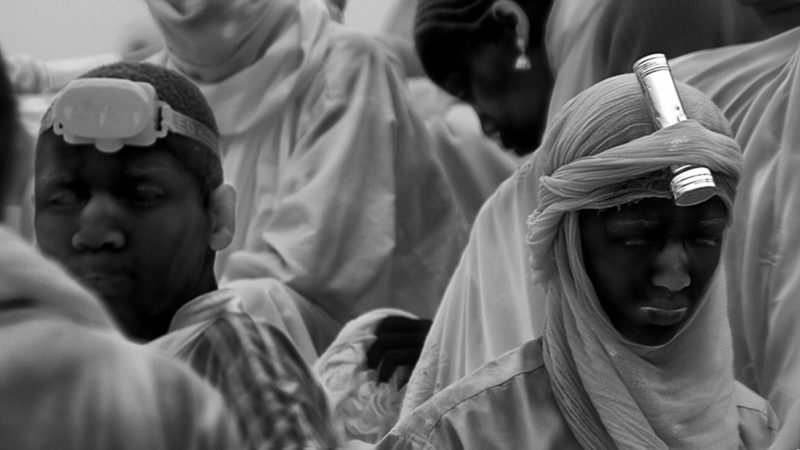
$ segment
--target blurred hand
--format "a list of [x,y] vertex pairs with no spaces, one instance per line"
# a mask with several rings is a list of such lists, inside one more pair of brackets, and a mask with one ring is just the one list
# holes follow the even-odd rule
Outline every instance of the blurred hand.
[[[379,323],[375,331],[376,339],[367,352],[367,366],[378,371],[378,382],[387,382],[394,373],[397,368],[405,366],[413,369],[418,360],[426,337],[433,321],[425,319],[413,319],[401,316],[388,316]],[[403,379],[400,384],[400,388],[407,383],[408,379]]]

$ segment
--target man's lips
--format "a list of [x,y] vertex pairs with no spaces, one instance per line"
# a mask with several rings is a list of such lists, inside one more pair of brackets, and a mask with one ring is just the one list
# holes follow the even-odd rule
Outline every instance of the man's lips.
[[83,274],[79,277],[84,283],[91,287],[103,296],[118,294],[129,291],[133,284],[133,280],[129,275],[123,274],[103,273],[96,272]]
[[669,326],[674,325],[682,321],[688,311],[688,307],[684,307],[673,309],[668,309],[649,306],[641,306],[639,309],[641,314],[647,322],[658,325],[665,326]]
[[662,326],[670,326],[681,322],[686,316],[689,310],[690,303],[685,296],[679,294],[674,296],[661,297],[657,297],[637,307],[640,317],[646,322]]
[[133,272],[123,265],[117,263],[104,261],[95,261],[88,263],[82,263],[74,265],[71,269],[72,273],[79,279],[103,296],[119,294],[130,290],[134,282]]

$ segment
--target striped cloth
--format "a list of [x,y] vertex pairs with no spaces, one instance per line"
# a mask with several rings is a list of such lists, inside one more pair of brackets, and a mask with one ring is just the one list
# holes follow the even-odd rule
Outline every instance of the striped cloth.
[[288,339],[278,330],[243,313],[226,313],[217,317],[187,346],[176,356],[188,363],[223,394],[232,410],[237,414],[240,431],[249,449],[334,448],[338,444],[337,436],[333,429],[330,412],[325,394],[305,363]]

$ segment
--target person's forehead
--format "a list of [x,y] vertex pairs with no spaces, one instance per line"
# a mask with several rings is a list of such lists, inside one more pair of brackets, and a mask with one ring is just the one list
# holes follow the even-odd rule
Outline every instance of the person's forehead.
[[114,153],[102,153],[92,145],[71,145],[56,137],[51,137],[42,142],[41,150],[37,155],[37,176],[51,172],[73,173],[85,176],[98,176],[108,175],[110,171],[133,175],[140,174],[160,174],[167,177],[177,177],[188,176],[188,172],[171,152],[160,146],[144,147],[126,147]]
[[711,199],[697,205],[685,207],[675,205],[673,200],[665,198],[649,198],[623,205],[618,208],[611,208],[603,211],[603,215],[608,222],[612,224],[651,226],[659,223],[670,222],[676,218],[700,221],[727,217],[724,204],[717,196]]

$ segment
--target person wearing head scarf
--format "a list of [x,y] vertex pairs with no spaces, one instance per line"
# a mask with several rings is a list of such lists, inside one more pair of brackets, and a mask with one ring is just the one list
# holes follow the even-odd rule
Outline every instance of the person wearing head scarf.
[[425,318],[432,317],[466,240],[466,225],[433,152],[425,126],[407,102],[405,85],[389,56],[367,38],[332,21],[322,0],[202,0],[147,0],[167,49],[150,59],[154,63],[177,69],[197,82],[218,117],[225,175],[239,193],[233,245],[219,254],[216,269],[222,285],[240,289],[248,308],[263,310],[270,297],[282,314],[297,309],[318,354],[325,350],[345,322],[377,307],[395,307]]
[[[188,368],[166,359],[126,340],[109,314],[92,294],[67,275],[64,269],[43,257],[3,224],[0,228],[0,390],[0,426],[3,448],[24,449],[177,449],[199,449],[239,448],[241,441],[222,397]],[[12,149],[17,120],[16,104],[0,55],[0,206],[5,199],[8,177],[16,167]]]
[[[538,188],[541,201],[529,219],[531,263],[535,279],[546,294],[543,336],[516,347],[444,389],[405,418],[378,444],[377,448],[571,448],[626,449],[765,448],[770,442],[771,415],[765,401],[734,380],[723,274],[718,270],[721,248],[741,168],[741,153],[722,114],[707,97],[686,85],[677,86],[688,120],[655,132],[646,97],[634,75],[628,73],[601,82],[570,100],[549,126],[543,141],[542,177]],[[716,195],[696,205],[680,206],[674,204],[669,167],[677,163],[708,167],[716,185]]]
[[[447,289],[418,363],[410,381],[403,409],[405,413],[447,385],[508,350],[542,334],[544,302],[542,290],[531,282],[528,249],[520,245],[527,232],[525,221],[530,211],[538,205],[537,186],[542,156],[539,149],[487,199],[474,222],[468,245]],[[630,71],[632,63],[645,54],[639,52],[658,50],[670,56],[696,49],[707,48],[748,39],[759,32],[758,26],[731,17],[747,16],[727,0],[634,2],[613,1],[556,0],[542,32],[547,64],[555,76],[553,93],[549,100],[550,114],[575,94],[608,76]],[[445,51],[439,42],[427,40],[422,30],[431,28],[454,33],[476,27],[476,18],[466,19],[465,14],[479,8],[487,9],[492,2],[475,0],[421,0],[417,21],[417,46],[430,49],[431,62]],[[489,91],[484,100],[500,103],[502,94],[517,98],[525,95],[525,89],[514,89],[512,84],[502,84],[497,92]],[[497,71],[512,71],[518,54],[507,48],[507,55],[493,63]],[[532,48],[536,37],[530,36],[529,49],[533,72],[538,70]],[[533,101],[520,99],[520,107],[529,108]],[[536,19],[531,19],[530,31],[537,29]],[[541,121],[548,115],[546,107],[542,111]],[[524,82],[526,75],[513,75]],[[440,79],[445,79],[446,70],[441,70]],[[472,8],[456,8],[469,4]]]
[[751,0],[743,2],[752,5],[773,29],[775,36],[758,42],[698,52],[672,61],[675,76],[691,84],[711,97],[726,115],[744,152],[744,167],[730,233],[732,244],[723,257],[729,273],[730,316],[733,335],[736,376],[768,400],[782,421],[782,432],[799,434],[800,424],[795,420],[787,420],[790,411],[800,398],[800,337],[797,326],[800,310],[797,294],[800,290],[800,239],[795,231],[800,220],[800,188],[798,152],[800,133],[797,124],[800,120],[800,33],[800,1]]

